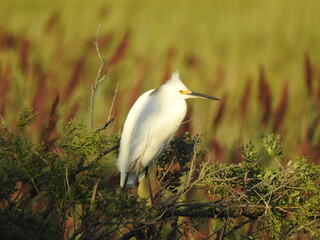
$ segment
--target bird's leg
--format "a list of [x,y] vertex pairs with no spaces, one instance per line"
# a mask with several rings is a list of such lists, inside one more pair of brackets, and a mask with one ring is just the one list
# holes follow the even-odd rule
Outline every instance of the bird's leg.
[[138,194],[139,180],[139,169],[136,173],[136,174],[133,187],[130,191],[132,193],[137,196]]
[[124,186],[120,189],[120,193],[119,197],[120,201],[116,204],[116,208],[120,208],[124,203],[124,201],[126,197],[126,187]]
[[154,205],[154,200],[152,192],[152,188],[149,176],[148,171],[149,168],[147,166],[145,170],[145,175],[147,179],[149,190],[150,197],[151,203],[151,205]]
[[120,197],[120,202],[122,203],[126,197],[126,190],[125,186],[121,188]]
[[121,189],[120,196],[121,203],[122,202],[127,198],[127,194],[126,187],[129,174],[127,174],[125,180],[124,185]]
[[135,183],[133,187],[131,188],[130,192],[135,195],[138,196],[138,191],[139,183],[138,176],[135,181]]

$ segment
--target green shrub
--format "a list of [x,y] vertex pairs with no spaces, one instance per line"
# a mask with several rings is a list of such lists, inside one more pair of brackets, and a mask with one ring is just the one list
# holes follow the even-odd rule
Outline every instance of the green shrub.
[[[0,139],[0,230],[2,239],[131,239],[157,239],[187,237],[191,234],[196,237],[213,237],[221,239],[259,239],[266,236],[272,239],[300,239],[304,237],[316,240],[320,235],[320,188],[319,183],[320,169],[318,165],[308,164],[306,156],[285,162],[285,154],[279,136],[269,135],[262,138],[261,144],[264,148],[256,147],[251,141],[240,149],[244,161],[239,164],[216,163],[207,159],[203,151],[199,151],[201,136],[193,136],[187,133],[179,137],[174,138],[167,150],[156,163],[154,183],[157,187],[153,194],[153,203],[148,199],[140,197],[111,184],[110,169],[114,168],[115,156],[110,153],[117,150],[119,143],[118,135],[107,136],[103,131],[90,129],[85,125],[74,120],[68,122],[58,138],[50,148],[34,143],[25,133],[24,129],[35,120],[37,115],[32,109],[26,109],[21,115],[14,130],[8,130]],[[267,167],[261,164],[265,159],[276,162],[276,167]]]

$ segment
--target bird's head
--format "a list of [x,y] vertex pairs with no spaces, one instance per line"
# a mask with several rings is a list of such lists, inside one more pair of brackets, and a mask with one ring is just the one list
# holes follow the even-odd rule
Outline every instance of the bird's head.
[[186,99],[191,98],[201,98],[213,100],[221,100],[218,98],[214,97],[204,94],[196,92],[190,90],[184,85],[180,79],[178,70],[177,71],[173,73],[171,79],[168,80],[165,85],[167,85],[167,87],[169,90],[174,92],[172,93],[180,98]]

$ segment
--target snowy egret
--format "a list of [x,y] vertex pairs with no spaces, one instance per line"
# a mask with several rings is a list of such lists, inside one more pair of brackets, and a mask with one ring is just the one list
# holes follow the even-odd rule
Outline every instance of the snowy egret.
[[192,98],[202,98],[214,100],[220,100],[218,98],[191,91],[183,84],[179,77],[179,73],[175,72],[167,82],[156,89],[150,90],[141,95],[132,107],[125,121],[121,138],[118,162],[118,168],[121,174],[120,187],[130,187],[137,186],[141,178],[143,178],[146,170],[150,164],[160,156],[165,150],[170,140],[180,125],[186,115],[187,107],[185,99]]

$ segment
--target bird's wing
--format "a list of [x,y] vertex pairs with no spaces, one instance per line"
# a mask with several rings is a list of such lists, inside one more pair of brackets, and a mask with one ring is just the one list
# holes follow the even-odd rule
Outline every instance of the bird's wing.
[[184,100],[174,102],[169,105],[165,105],[161,104],[158,97],[152,94],[147,100],[147,103],[141,113],[137,121],[132,135],[133,137],[130,146],[130,157],[134,162],[137,158],[141,167],[145,168],[163,152],[166,148],[168,143],[181,123],[186,113],[186,104]]
[[[130,155],[131,163],[134,164],[134,161],[139,161],[150,151],[149,147],[155,129],[157,129],[158,115],[160,108],[159,103],[157,98],[151,95],[146,99],[146,103],[139,116],[135,125],[132,133],[132,137],[130,147]],[[151,157],[150,161],[153,159]],[[138,168],[141,166],[136,166]]]
[[135,133],[135,127],[137,123],[138,119],[146,105],[150,94],[153,90],[149,90],[140,96],[136,102],[134,104],[130,110],[125,122],[123,130],[121,137],[121,141],[118,160],[118,168],[121,173],[121,177],[120,186],[123,187],[127,174],[129,170],[129,167],[132,162],[132,158],[130,156],[130,152],[132,140],[136,137],[134,133]]

